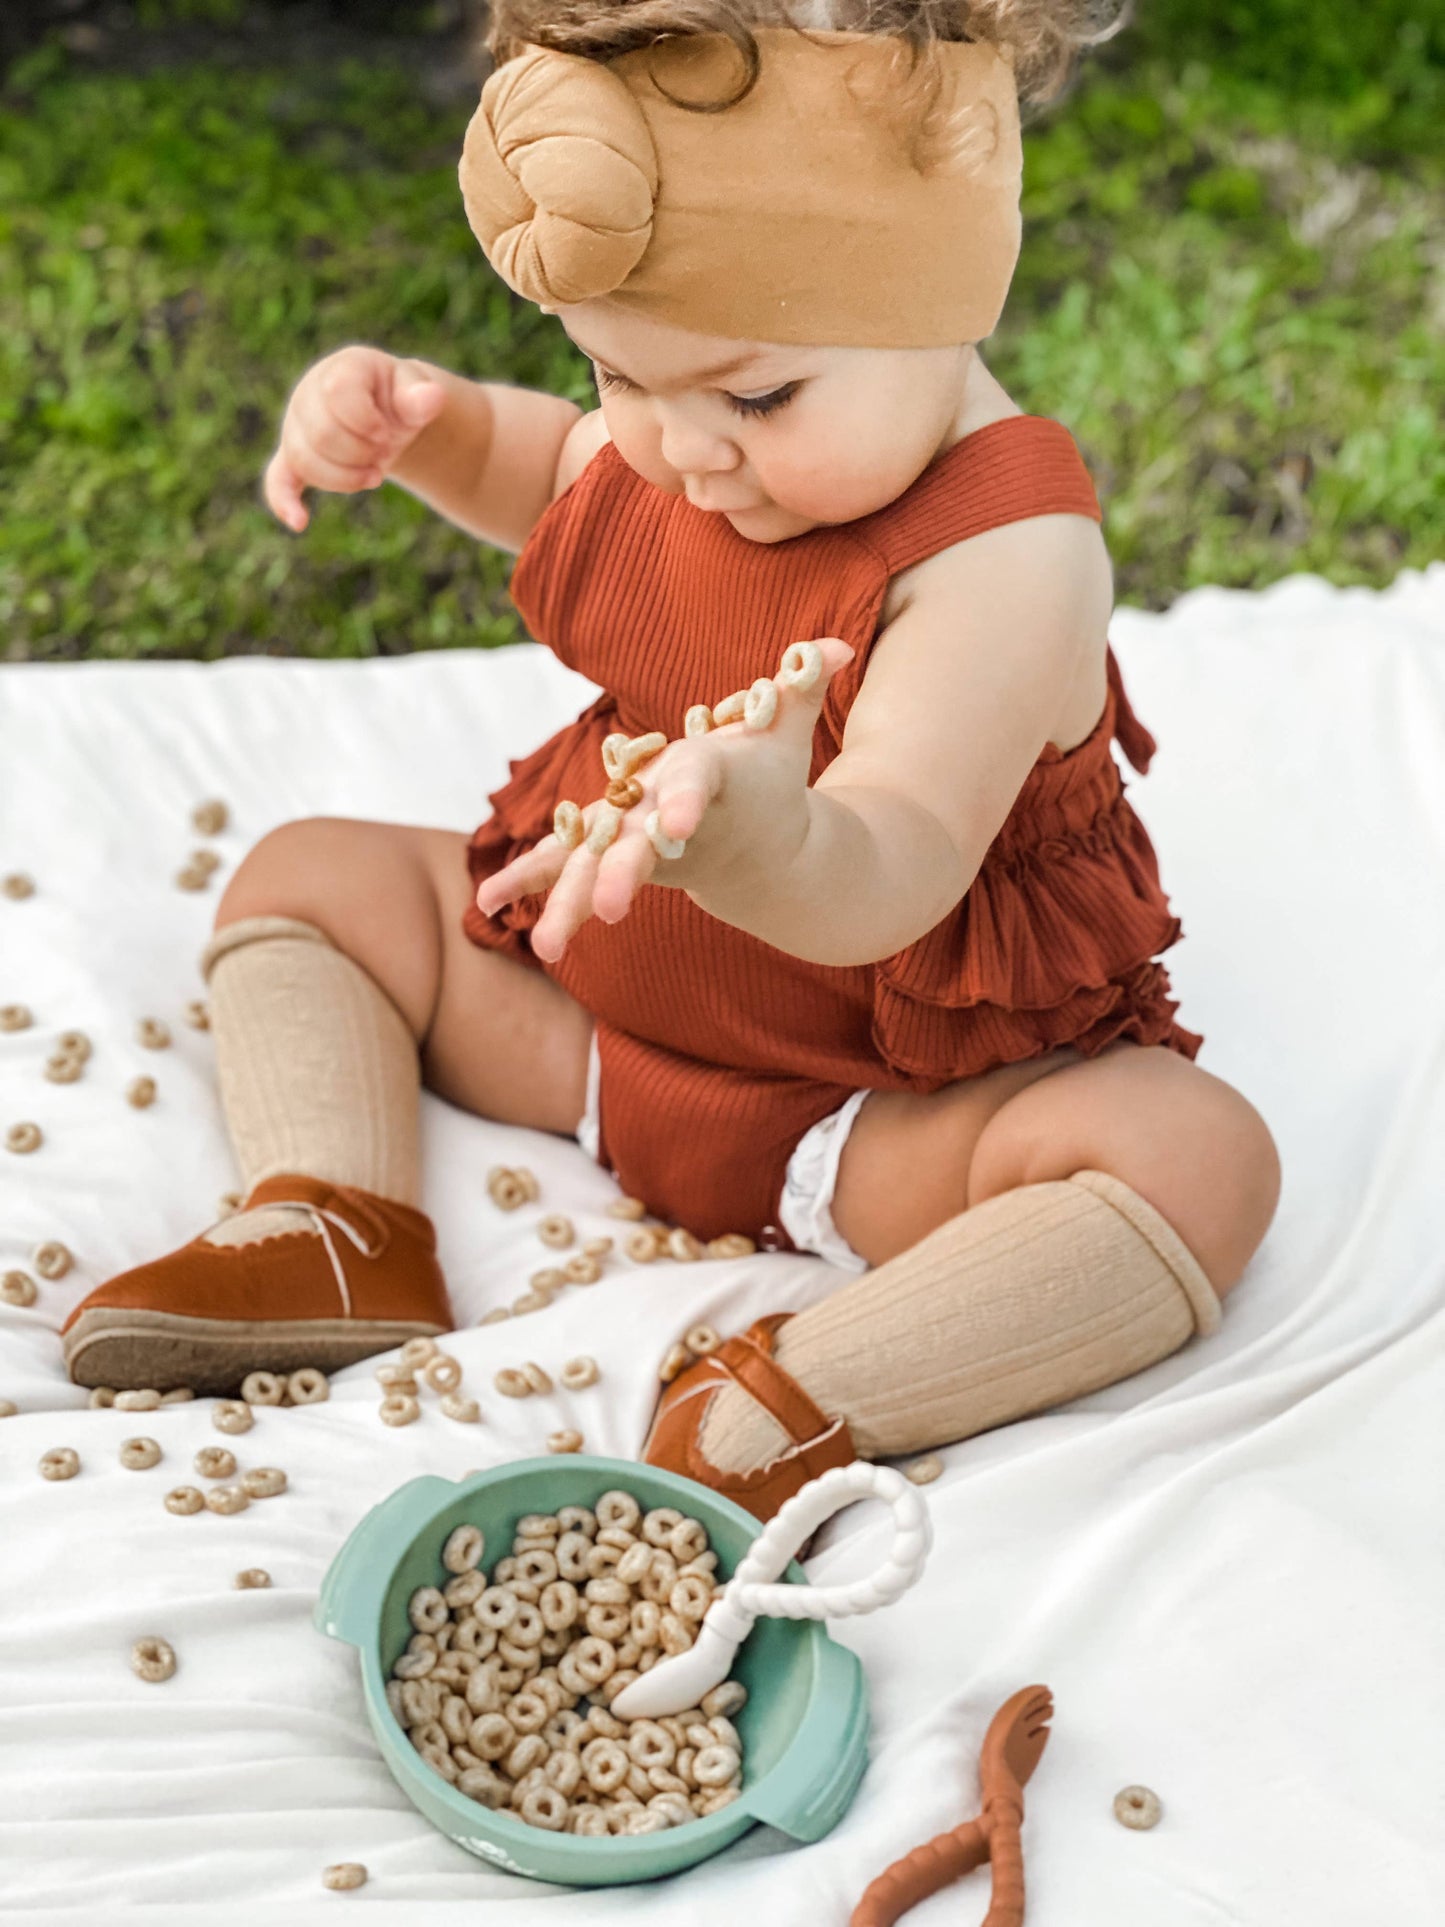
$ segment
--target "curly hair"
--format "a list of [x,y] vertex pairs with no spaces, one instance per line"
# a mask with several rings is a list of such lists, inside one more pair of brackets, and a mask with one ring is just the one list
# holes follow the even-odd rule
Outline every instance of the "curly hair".
[[602,61],[669,39],[703,34],[724,35],[734,43],[742,62],[739,84],[729,96],[711,103],[678,102],[702,111],[721,111],[745,97],[758,80],[760,57],[755,27],[791,27],[802,33],[824,30],[858,31],[896,37],[908,47],[908,64],[899,85],[926,120],[938,85],[928,56],[938,41],[989,41],[1011,55],[1021,106],[1043,106],[1059,97],[1070,79],[1080,51],[1110,39],[1132,20],[1134,0],[491,0],[486,45],[497,65],[530,44]]

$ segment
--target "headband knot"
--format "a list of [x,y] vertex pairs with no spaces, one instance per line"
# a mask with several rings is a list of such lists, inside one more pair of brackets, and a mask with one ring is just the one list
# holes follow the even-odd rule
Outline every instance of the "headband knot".
[[579,303],[617,289],[639,263],[651,240],[659,174],[652,134],[633,94],[615,73],[583,57],[535,47],[493,71],[482,91],[480,105],[467,130],[459,176],[469,223],[495,269],[517,291],[540,306]]

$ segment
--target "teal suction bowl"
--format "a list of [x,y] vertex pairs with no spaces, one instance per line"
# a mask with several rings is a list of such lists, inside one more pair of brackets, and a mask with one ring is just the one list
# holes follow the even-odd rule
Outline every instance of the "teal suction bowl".
[[[735,1718],[745,1744],[742,1797],[715,1814],[653,1835],[595,1838],[537,1830],[509,1813],[490,1811],[452,1787],[418,1755],[386,1702],[385,1683],[412,1633],[406,1606],[415,1588],[448,1582],[440,1557],[444,1540],[457,1525],[474,1524],[487,1536],[486,1568],[509,1551],[516,1521],[526,1513],[553,1513],[566,1504],[591,1507],[609,1488],[629,1489],[646,1508],[672,1504],[705,1524],[722,1573],[730,1575],[762,1527],[739,1506],[691,1480],[643,1464],[578,1455],[521,1461],[455,1481],[428,1475],[404,1484],[362,1518],[335,1558],[322,1585],[313,1621],[319,1630],[358,1649],[367,1712],[384,1761],[405,1794],[430,1822],[468,1851],[510,1872],[576,1887],[626,1884],[671,1874],[711,1857],[761,1821],[806,1844],[829,1833],[850,1804],[866,1765],[867,1711],[862,1669],[855,1655],[832,1640],[818,1622],[762,1619],[740,1648],[731,1674],[748,1686],[748,1703]],[[795,1561],[786,1576],[804,1579]]]

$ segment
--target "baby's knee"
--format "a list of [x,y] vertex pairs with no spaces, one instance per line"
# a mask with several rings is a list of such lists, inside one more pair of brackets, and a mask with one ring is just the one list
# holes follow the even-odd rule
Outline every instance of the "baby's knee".
[[326,817],[309,817],[286,822],[262,836],[247,853],[232,876],[220,900],[215,919],[216,929],[252,916],[290,916],[326,928],[328,880],[337,877],[337,865],[349,862],[356,831],[366,826],[350,820]]

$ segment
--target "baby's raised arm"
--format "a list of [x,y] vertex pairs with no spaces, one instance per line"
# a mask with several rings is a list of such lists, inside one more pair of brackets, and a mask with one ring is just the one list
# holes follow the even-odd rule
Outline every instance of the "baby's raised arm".
[[301,492],[309,486],[351,494],[394,480],[468,534],[508,551],[517,552],[553,496],[562,447],[583,411],[557,396],[498,383],[472,381],[423,361],[397,357],[377,348],[353,343],[325,357],[304,373],[289,399],[278,444],[262,480],[265,500],[279,520],[299,533],[310,520]]

